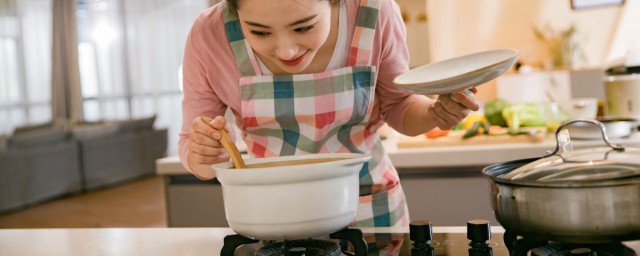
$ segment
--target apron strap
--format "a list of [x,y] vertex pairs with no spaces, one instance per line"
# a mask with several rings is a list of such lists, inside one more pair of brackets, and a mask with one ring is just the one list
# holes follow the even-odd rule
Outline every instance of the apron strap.
[[236,65],[242,76],[251,76],[262,75],[258,66],[258,63],[248,42],[244,36],[237,15],[233,14],[229,11],[228,6],[225,1],[222,12],[229,43],[235,56]]
[[357,19],[349,54],[350,54],[348,64],[350,66],[370,66],[371,62],[371,53],[377,22],[381,0],[360,0]]

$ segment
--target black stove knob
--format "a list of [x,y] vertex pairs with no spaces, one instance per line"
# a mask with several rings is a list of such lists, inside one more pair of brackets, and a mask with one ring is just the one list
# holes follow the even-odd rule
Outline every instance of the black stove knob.
[[467,222],[467,237],[473,244],[477,243],[481,243],[485,244],[491,239],[490,222],[487,220],[471,220]]
[[570,251],[570,255],[575,256],[589,256],[594,255],[591,249],[587,248],[577,248]]
[[432,240],[432,223],[429,221],[413,221],[409,224],[410,230],[410,240],[411,240],[417,243],[424,243],[429,241]]

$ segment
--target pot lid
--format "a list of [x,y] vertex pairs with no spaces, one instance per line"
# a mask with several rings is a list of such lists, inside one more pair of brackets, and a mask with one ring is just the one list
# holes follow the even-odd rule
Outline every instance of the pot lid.
[[[533,181],[546,183],[553,182],[583,182],[624,179],[629,178],[640,178],[640,149],[630,148],[626,148],[620,145],[613,145],[608,141],[604,125],[596,120],[581,119],[567,122],[561,125],[556,132],[557,146],[555,151],[542,158],[520,167],[510,172],[497,177],[504,180],[519,181]],[[560,144],[568,141],[568,134],[566,139],[560,136],[567,131],[563,131],[564,127],[577,122],[585,122],[597,125],[601,128],[603,138],[605,142],[609,147],[592,148],[580,150],[559,152],[564,147]]]

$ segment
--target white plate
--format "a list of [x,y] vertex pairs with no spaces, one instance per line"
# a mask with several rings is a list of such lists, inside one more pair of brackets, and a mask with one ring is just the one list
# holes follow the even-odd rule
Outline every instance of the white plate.
[[418,67],[400,75],[393,80],[394,84],[401,87],[406,90],[425,95],[446,94],[465,90],[480,85],[498,77],[508,70],[515,62],[518,56],[518,51],[510,49],[501,49],[480,52],[462,56],[437,62]]

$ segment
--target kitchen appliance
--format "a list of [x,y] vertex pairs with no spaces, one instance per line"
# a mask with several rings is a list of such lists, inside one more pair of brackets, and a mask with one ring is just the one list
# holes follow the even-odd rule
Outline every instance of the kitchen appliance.
[[607,115],[613,117],[629,118],[640,119],[640,66],[636,66],[632,67],[621,67],[609,69],[607,70],[605,80],[605,91],[607,106]]
[[[596,121],[590,120],[576,120],[563,123],[556,132],[557,145],[555,151],[542,158],[525,159],[496,164],[487,167],[481,172],[490,179],[492,205],[497,219],[506,230],[514,235],[526,237],[530,240],[542,239],[568,243],[608,243],[629,240],[640,239],[640,150],[611,144],[608,140],[604,126]],[[576,122],[587,122],[599,125],[604,142],[609,146],[558,153],[561,148],[569,147],[569,138],[561,136],[565,127]]]
[[[635,132],[637,132],[638,121],[634,119],[624,118],[610,118],[602,117],[595,119],[603,124],[606,129],[606,134],[609,139],[616,138],[623,138],[631,136]],[[572,139],[585,139],[592,140],[601,139],[601,134],[600,129],[596,126],[591,125],[587,123],[575,123],[566,127]]]
[[[222,187],[225,214],[230,228],[241,235],[255,239],[266,240],[292,240],[330,234],[344,228],[354,220],[358,206],[359,194],[359,173],[365,162],[371,159],[370,155],[343,153],[318,154],[252,159],[245,160],[246,168],[235,169],[230,162],[217,164],[212,166]],[[258,168],[253,166],[324,159],[331,161]]]
[[[508,230],[504,231],[498,227],[491,228],[489,222],[485,220],[469,220],[466,229],[455,227],[433,227],[430,221],[415,221],[411,222],[409,231],[390,228],[366,228],[361,231],[352,227],[341,231],[355,235],[349,238],[319,238],[300,240],[293,242],[260,241],[244,238],[238,235],[230,235],[225,237],[223,250],[220,256],[235,256],[302,255],[310,256],[327,255],[409,255],[414,256],[443,255],[459,256],[463,255],[486,256],[526,256],[599,255],[634,256],[640,254],[640,240],[636,241],[584,244],[561,243],[517,236]],[[366,251],[358,250],[364,246]]]

